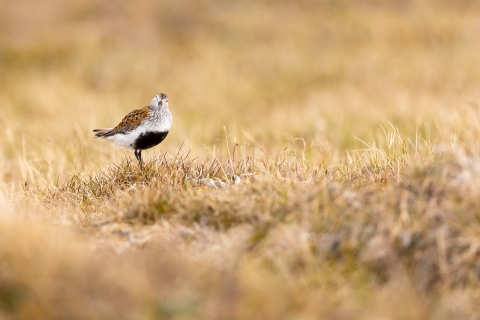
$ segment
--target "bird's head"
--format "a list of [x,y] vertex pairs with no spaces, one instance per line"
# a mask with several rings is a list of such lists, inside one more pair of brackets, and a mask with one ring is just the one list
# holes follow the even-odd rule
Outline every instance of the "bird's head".
[[164,107],[168,108],[168,97],[166,94],[162,93],[158,93],[152,100],[150,104],[153,107]]

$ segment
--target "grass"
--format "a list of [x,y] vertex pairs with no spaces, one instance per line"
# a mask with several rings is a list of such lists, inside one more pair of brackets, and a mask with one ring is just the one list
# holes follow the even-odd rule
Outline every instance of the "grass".
[[[0,3],[0,131],[0,318],[199,319],[427,319],[476,318],[479,314],[479,232],[480,124],[478,96],[478,17],[480,6],[471,1],[340,1],[260,2],[251,1],[203,3],[187,0],[164,4],[146,0],[133,7],[126,3],[113,5],[88,1],[72,4],[49,0],[47,4]],[[174,120],[172,130],[161,145],[145,152],[144,170],[140,169],[132,153],[92,137],[93,128],[112,126],[130,110],[144,105],[158,92],[168,93]]]

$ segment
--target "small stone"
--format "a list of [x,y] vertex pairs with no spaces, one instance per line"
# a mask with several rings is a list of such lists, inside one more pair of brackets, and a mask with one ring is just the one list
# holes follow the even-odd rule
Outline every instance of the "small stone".
[[223,181],[218,178],[215,178],[216,185],[220,188],[226,188],[227,186],[227,184],[223,182]]
[[241,180],[239,176],[236,175],[232,177],[232,180],[233,184],[237,185],[238,184],[242,181]]
[[215,189],[217,188],[217,186],[214,180],[210,178],[203,178],[205,179],[200,179],[199,182],[204,185],[210,188]]

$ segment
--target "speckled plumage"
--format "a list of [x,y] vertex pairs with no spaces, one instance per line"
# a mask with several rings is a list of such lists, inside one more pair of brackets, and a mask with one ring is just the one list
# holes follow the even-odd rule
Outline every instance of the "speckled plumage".
[[139,109],[134,110],[127,114],[116,127],[109,129],[94,129],[95,137],[108,139],[121,146],[135,150],[135,155],[142,166],[141,151],[152,147],[162,142],[169,132],[172,122],[172,116],[168,106],[168,96],[162,93],[158,93],[152,100],[149,106]]
[[125,116],[117,126],[110,130],[105,132],[99,132],[96,136],[100,137],[104,137],[111,136],[117,134],[125,134],[131,131],[139,125],[140,125],[142,121],[146,118],[150,111],[148,106],[143,108],[134,110]]

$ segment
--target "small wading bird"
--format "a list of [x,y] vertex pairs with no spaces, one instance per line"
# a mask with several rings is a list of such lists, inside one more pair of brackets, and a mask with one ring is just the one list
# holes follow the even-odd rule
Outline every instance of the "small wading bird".
[[113,128],[103,129],[94,129],[95,137],[108,139],[123,147],[134,149],[134,153],[142,169],[142,159],[141,154],[142,150],[148,149],[157,145],[163,141],[167,135],[171,127],[172,121],[172,115],[168,107],[168,98],[166,94],[158,93],[152,100],[149,106],[139,109],[134,110],[127,114],[117,126]]

